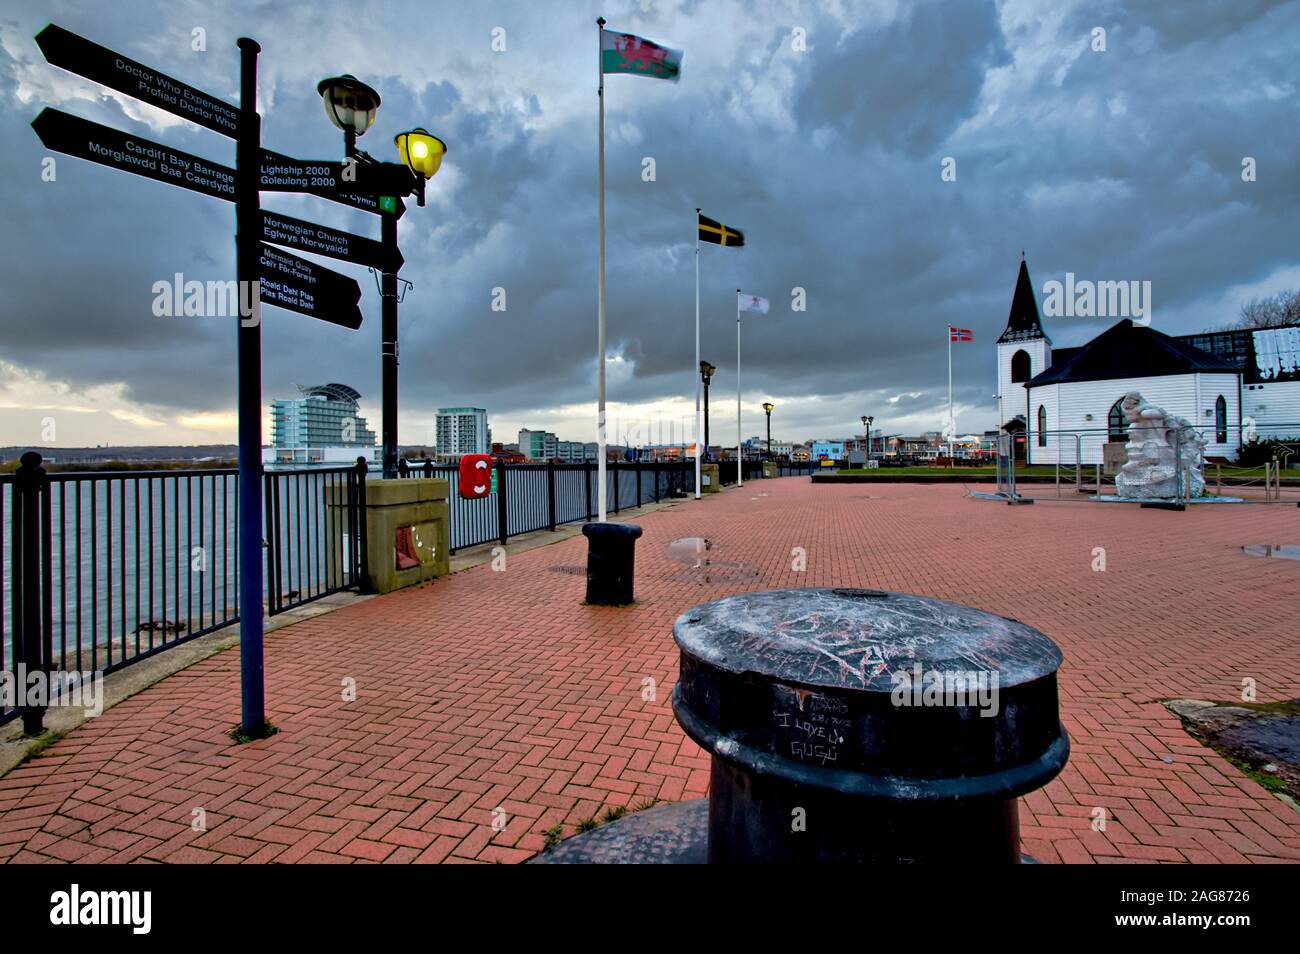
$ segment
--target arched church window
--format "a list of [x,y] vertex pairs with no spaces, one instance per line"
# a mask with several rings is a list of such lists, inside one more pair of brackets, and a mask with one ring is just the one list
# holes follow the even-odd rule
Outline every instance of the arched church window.
[[1031,360],[1029,354],[1021,348],[1011,358],[1011,383],[1018,383],[1027,382],[1031,376]]
[[1215,441],[1220,444],[1227,443],[1228,439],[1227,410],[1225,396],[1221,395],[1217,397],[1215,404],[1215,430],[1216,432]]
[[1122,407],[1122,397],[1113,404],[1108,413],[1108,442],[1128,442],[1127,422]]
[[1047,447],[1047,431],[1048,421],[1045,406],[1040,405],[1037,413],[1038,425],[1037,446],[1042,447]]

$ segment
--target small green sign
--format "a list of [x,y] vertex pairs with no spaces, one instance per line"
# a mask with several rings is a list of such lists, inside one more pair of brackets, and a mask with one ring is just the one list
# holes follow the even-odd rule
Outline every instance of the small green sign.
[[379,196],[379,205],[382,211],[394,214],[397,210],[396,201],[396,197],[390,196]]
[[498,485],[498,475],[497,468],[492,468],[491,473],[491,480],[490,493],[493,494],[497,493]]

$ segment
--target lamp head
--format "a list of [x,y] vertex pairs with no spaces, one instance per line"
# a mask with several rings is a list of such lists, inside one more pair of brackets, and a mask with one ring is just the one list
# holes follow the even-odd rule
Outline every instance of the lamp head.
[[327,118],[338,128],[346,133],[350,132],[358,136],[363,135],[373,123],[380,101],[380,96],[375,90],[349,73],[327,78],[318,83],[318,92],[322,97]]
[[401,161],[415,175],[426,180],[432,178],[438,171],[447,150],[445,142],[421,127],[397,134],[394,140]]

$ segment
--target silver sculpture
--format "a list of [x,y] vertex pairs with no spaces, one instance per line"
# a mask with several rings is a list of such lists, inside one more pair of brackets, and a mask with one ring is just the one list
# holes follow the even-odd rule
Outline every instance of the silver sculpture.
[[1148,404],[1138,392],[1130,392],[1123,397],[1121,407],[1128,424],[1127,461],[1115,478],[1118,496],[1136,499],[1168,499],[1200,497],[1204,495],[1205,482],[1203,472],[1205,441],[1190,422],[1159,407]]

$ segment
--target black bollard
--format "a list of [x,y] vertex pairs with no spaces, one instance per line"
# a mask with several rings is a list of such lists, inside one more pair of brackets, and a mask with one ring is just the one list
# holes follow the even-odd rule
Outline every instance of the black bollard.
[[673,632],[681,651],[681,674],[673,695],[674,714],[688,735],[712,754],[707,856],[711,862],[1012,863],[1020,861],[1017,798],[1055,778],[1067,761],[1070,744],[1059,720],[1056,673],[1063,658],[1052,640],[1022,623],[956,604],[907,594],[848,588],[782,590],[740,595],[697,606],[678,617]]
[[539,863],[918,863],[995,865],[1020,862],[1017,798],[1044,785],[1059,773],[1069,757],[1069,741],[1059,721],[1056,674],[1063,657],[1045,635],[1016,621],[941,600],[899,593],[849,588],[815,588],[742,594],[694,607],[677,618],[673,633],[681,651],[680,675],[671,698],[675,716],[687,735],[712,755],[709,798],[680,802],[630,815],[565,842],[535,859]]
[[634,581],[635,543],[642,533],[641,527],[633,524],[603,523],[590,523],[583,526],[583,533],[589,540],[587,571],[586,603],[596,605],[619,606],[634,602]]

